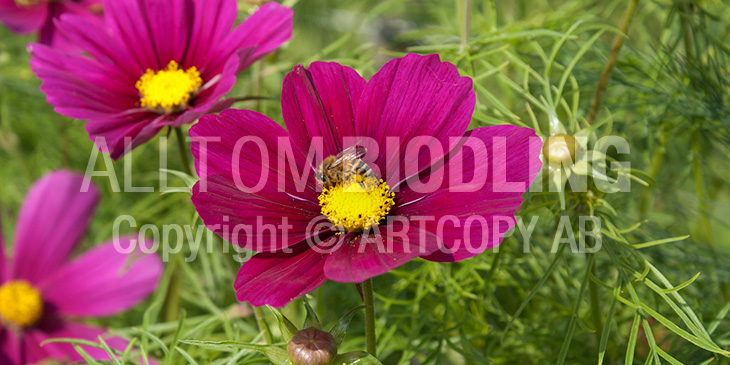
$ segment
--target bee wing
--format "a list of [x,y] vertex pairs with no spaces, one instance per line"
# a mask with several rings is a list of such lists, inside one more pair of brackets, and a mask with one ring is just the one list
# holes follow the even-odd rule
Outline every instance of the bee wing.
[[367,152],[367,148],[360,146],[356,145],[347,148],[342,151],[336,156],[336,160],[331,164],[331,167],[335,167],[343,165],[347,162],[350,162],[359,159],[364,156]]

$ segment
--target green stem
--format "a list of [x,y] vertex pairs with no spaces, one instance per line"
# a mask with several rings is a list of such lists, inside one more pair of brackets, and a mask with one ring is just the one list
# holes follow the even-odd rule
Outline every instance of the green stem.
[[[591,311],[593,320],[595,327],[596,334],[597,344],[600,344],[603,331],[603,324],[602,320],[600,302],[600,298],[597,283],[589,278],[589,292],[591,303]],[[591,272],[593,276],[596,276],[596,268],[595,264],[591,267]],[[592,253],[591,255],[596,255]]]
[[486,282],[490,282],[490,281],[492,277],[499,265],[501,256],[502,250],[498,249],[492,261],[490,269],[487,275],[484,280]]
[[[710,208],[707,205],[708,196],[706,196],[704,179],[700,162],[701,155],[700,146],[700,135],[698,131],[694,131],[692,135],[693,168],[693,172],[696,192],[699,204],[699,211],[701,215],[702,229],[713,253],[716,248],[716,242],[713,235],[711,221],[708,212]],[[727,300],[730,293],[730,289],[725,281],[720,287],[723,298],[723,300]],[[721,264],[717,262],[719,255],[713,255],[717,265]]]
[[[265,60],[263,59],[255,64],[254,69],[255,74],[254,81],[254,95],[261,95],[263,87],[262,75],[262,71]],[[261,108],[261,99],[255,99],[255,110],[263,113],[264,112]]]
[[692,136],[693,164],[693,170],[696,192],[699,203],[699,210],[702,217],[702,225],[706,235],[706,238],[711,247],[716,247],[716,245],[712,231],[711,222],[708,213],[707,198],[705,192],[704,182],[700,160],[700,139],[699,132],[695,131]]
[[366,336],[367,350],[372,356],[376,357],[376,343],[375,322],[374,299],[374,295],[372,279],[365,280],[362,285],[364,304],[365,302],[365,314]]
[[275,98],[264,96],[250,95],[252,96],[244,96],[231,98],[236,102],[255,101],[265,100],[272,101],[276,100]]
[[62,163],[64,167],[69,168],[70,166],[69,150],[68,135],[68,119],[65,117],[59,115],[60,142],[61,156]]
[[465,53],[469,48],[470,35],[471,21],[471,0],[460,0],[459,12],[460,32],[461,41],[460,48],[460,53]]
[[180,255],[174,254],[172,261],[170,279],[167,293],[164,304],[164,320],[167,322],[173,322],[177,321],[178,314],[180,305],[179,306],[180,277],[178,267],[180,264]]
[[692,26],[688,18],[692,12],[689,3],[685,5],[680,5],[680,10],[679,8],[678,15],[679,15],[683,33],[683,39],[685,47],[685,56],[688,64],[692,65],[694,58],[694,47],[695,49],[694,41],[692,37]]
[[265,340],[267,344],[273,344],[274,342],[273,335],[269,329],[268,325],[265,321],[265,317],[261,307],[253,307],[254,315],[259,329],[264,335]]
[[183,172],[193,177],[193,175],[187,152],[185,137],[181,127],[174,128],[177,139],[178,149],[180,156],[181,162],[183,166]]
[[[666,142],[669,137],[669,128],[662,133],[659,142],[659,147],[655,151],[649,175],[653,181],[657,181],[657,178],[666,153]],[[641,196],[639,208],[642,215],[645,215],[649,208],[650,201],[650,194],[653,186],[649,187],[644,189]]]
[[[178,254],[174,254],[172,261],[171,274],[167,293],[164,304],[164,319],[168,322],[177,321],[180,304],[179,291],[180,293],[180,274],[178,266],[181,264],[182,256]],[[183,171],[187,174],[192,176],[192,173],[189,160],[187,155],[187,151],[184,134],[180,126],[176,128],[174,128],[178,145],[178,149],[183,167]]]
[[490,10],[490,31],[495,32],[496,32],[497,28],[497,11],[496,7],[495,0],[489,0],[488,2],[488,6]]
[[592,123],[596,116],[601,103],[602,98],[610,77],[613,68],[616,62],[620,50],[626,37],[638,3],[638,0],[631,0],[626,11],[623,21],[620,28],[620,32],[615,36],[610,54],[601,75],[598,87],[595,93],[586,119],[589,125]]

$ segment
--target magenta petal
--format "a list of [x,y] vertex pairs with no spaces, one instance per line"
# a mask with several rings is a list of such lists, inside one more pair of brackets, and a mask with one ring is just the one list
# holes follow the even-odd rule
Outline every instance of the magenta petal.
[[100,15],[91,12],[89,8],[95,1],[78,2],[66,1],[61,2],[53,2],[49,4],[49,14],[48,18],[39,31],[39,42],[52,47],[55,49],[71,53],[75,53],[80,51],[81,47],[66,36],[56,27],[55,20],[66,14],[75,14],[92,22],[98,27],[103,27],[103,21]]
[[403,158],[407,144],[419,136],[436,137],[428,146],[438,143],[443,150],[431,163],[435,162],[448,152],[449,137],[462,137],[470,123],[476,100],[471,78],[461,77],[453,64],[446,62],[440,62],[438,55],[422,56],[408,53],[405,57],[392,60],[382,67],[368,83],[362,94],[356,117],[356,128],[361,135],[373,138],[382,149],[386,144],[386,137],[396,137],[400,139],[400,154],[392,153],[389,157],[382,154],[375,163],[385,175],[389,186],[394,187],[405,178],[404,173],[408,164],[417,164],[429,151],[424,148],[418,158]]
[[213,175],[197,183],[193,189],[192,201],[201,218],[207,227],[232,244],[251,250],[261,252],[277,251],[303,241],[308,238],[319,234],[321,227],[310,226],[319,213],[319,206],[310,200],[302,199],[284,192],[277,191],[276,184],[269,184],[261,191],[254,193],[247,193],[239,190],[230,175]]
[[76,50],[67,43],[69,42],[64,42],[63,37],[57,29],[54,23],[54,18],[56,18],[65,11],[65,4],[49,4],[49,16],[39,30],[38,39],[39,43],[51,46],[55,48],[70,51]]
[[240,61],[250,58],[255,50],[254,48],[247,48],[236,51],[239,57],[231,57],[225,65],[222,70],[216,71],[219,73],[214,76],[216,81],[213,83],[205,86],[195,97],[192,103],[193,108],[200,108],[201,105],[205,104],[209,104],[217,101],[231,90],[236,81],[236,70]]
[[16,226],[14,263],[11,277],[37,283],[58,268],[65,262],[85,231],[99,199],[99,194],[95,186],[89,184],[87,192],[80,191],[85,177],[66,171],[56,171],[47,174],[35,182],[26,196]]
[[252,47],[256,48],[256,51],[252,57],[245,62],[241,62],[237,71],[240,72],[249,65],[280,46],[291,38],[293,25],[293,11],[275,2],[271,2],[262,6],[241,24],[231,33],[214,49],[213,53],[219,55],[219,57],[225,59],[231,56],[233,51],[243,48]]
[[[43,331],[35,328],[31,328],[26,330],[25,330],[19,334],[20,338],[17,339],[17,345],[19,346],[18,363],[19,365],[34,364],[53,356],[46,351],[46,349],[40,346],[41,343],[49,338]],[[68,358],[71,356],[64,356],[64,358]]]
[[[274,190],[280,174],[286,174],[283,179],[289,189],[296,191],[297,187],[292,180],[287,161],[278,161],[282,152],[281,142],[289,141],[289,133],[276,123],[263,114],[248,110],[227,109],[218,115],[207,115],[191,128],[189,133],[192,139],[191,150],[195,159],[196,173],[203,179],[210,175],[233,175],[248,187],[254,187],[259,183],[262,173],[269,172],[266,184]],[[305,190],[299,194],[313,201],[318,199],[313,175],[310,171],[306,186],[299,186],[299,190]],[[304,169],[304,156],[292,145],[292,153],[298,168]],[[283,172],[279,167],[287,168]],[[297,171],[298,176],[303,172]],[[238,164],[234,163],[237,158]]]
[[358,108],[358,101],[366,83],[364,79],[352,69],[335,63],[315,62],[307,69],[301,66],[295,66],[293,71],[288,73],[284,80],[281,101],[284,119],[293,143],[303,151],[308,151],[313,138],[322,137],[324,144],[324,156],[338,154],[343,148],[343,137],[355,137],[355,113]]
[[[143,37],[148,37],[155,54],[158,62],[158,66],[165,67],[170,61],[174,60],[178,62],[182,59],[183,55],[186,50],[190,35],[191,19],[188,13],[193,6],[186,6],[183,1],[171,0],[148,0],[141,3],[140,11],[146,16],[146,24],[148,32],[142,34]],[[150,67],[150,64],[146,64],[145,67]],[[233,10],[235,13],[235,6]]]
[[[99,24],[92,19],[74,14],[65,14],[56,23],[56,27],[73,43],[77,45],[96,60],[99,64],[110,66],[105,69],[111,78],[124,80],[127,87],[133,88],[135,96],[137,93],[134,84],[140,76],[146,69],[135,60],[126,50],[125,46],[108,32],[99,30]],[[97,29],[97,31],[89,32],[88,29]]]
[[92,59],[79,55],[66,54],[42,45],[32,44],[29,48],[32,55],[31,62],[31,68],[43,82],[41,89],[47,96],[47,101],[54,106],[56,111],[74,118],[91,118],[108,115],[135,108],[139,97],[133,80],[127,75],[111,68],[107,65]]
[[[107,331],[104,329],[66,321],[50,320],[44,323],[41,328],[44,334],[40,334],[38,330],[34,336],[36,340],[44,338],[72,338],[98,342],[98,336],[101,336],[110,348],[123,352],[127,345],[126,341],[118,337],[110,337],[105,335]],[[72,361],[83,361],[83,358],[76,351],[71,344],[65,343],[50,343],[43,346],[43,349],[51,356],[58,359],[66,359]],[[93,359],[100,360],[106,360],[110,359],[109,355],[104,350],[85,346],[81,346]]]
[[[262,189],[267,189],[273,193],[277,188],[283,194],[315,202],[317,201],[316,183],[313,171],[315,167],[308,163],[301,152],[294,146],[287,146],[289,133],[266,116],[255,111],[230,109],[222,112],[217,116],[205,116],[189,130],[192,139],[191,150],[195,158],[196,171],[202,179],[210,175],[230,175],[246,187],[253,188],[263,183]],[[274,186],[281,181],[282,187]],[[298,181],[292,178],[295,173]],[[228,132],[220,133],[221,129]],[[296,170],[292,171],[292,164]],[[287,152],[287,147],[292,148]]]
[[[253,111],[228,109],[217,116],[212,115],[204,116],[190,131],[192,149],[198,174],[203,179],[194,186],[192,201],[206,226],[234,244],[256,251],[273,251],[299,243],[311,235],[308,227],[313,218],[319,214],[318,195],[315,191],[314,173],[309,170],[309,178],[300,184],[293,180],[288,161],[279,160],[279,141],[288,141],[288,132],[265,116]],[[292,156],[296,166],[303,166],[301,157]],[[286,232],[282,229],[284,224],[290,225]]]
[[[281,252],[271,253],[259,253],[250,258],[239,270],[234,286],[238,300],[242,302],[248,302],[254,306],[270,305],[276,307],[281,307],[315,289],[326,281],[323,269],[327,253],[323,253],[309,247],[308,243],[302,243],[291,248],[288,253]],[[329,241],[334,241],[338,237],[332,237]]]
[[[112,159],[117,160],[129,151],[153,138],[160,130],[168,124],[168,116],[149,112],[142,109],[135,111],[131,111],[90,121],[84,126],[91,140],[95,142],[100,151],[105,152],[109,152]],[[103,140],[103,146],[100,144]]]
[[[473,152],[464,153],[465,148],[455,153],[444,168],[444,186],[434,192],[421,194],[412,192],[407,185],[400,194],[402,200],[392,214],[410,216],[426,216],[435,218],[427,225],[432,232],[437,232],[447,248],[424,258],[434,261],[459,261],[476,255],[499,244],[502,240],[503,234],[515,225],[515,214],[523,201],[522,196],[541,168],[540,154],[541,142],[532,129],[506,125],[500,126],[478,128],[468,132],[465,137],[476,138],[484,143],[485,148]],[[454,176],[463,176],[465,180],[487,182],[479,189],[471,192],[453,191],[464,188],[465,184],[456,183],[449,185],[449,179]],[[496,142],[504,141],[504,148],[496,148]],[[501,181],[494,176],[504,176],[506,181]],[[456,163],[459,159],[464,161],[460,168]],[[509,188],[504,183],[514,184]],[[441,221],[441,227],[435,226]],[[471,229],[465,229],[468,223]]]
[[17,365],[23,365],[23,362],[21,360],[19,351],[20,349],[20,345],[16,334],[9,330],[5,330],[2,328],[0,328],[0,364]]
[[[43,48],[39,43],[30,46],[32,71],[43,81],[41,89],[47,96],[47,100],[58,113],[77,119],[88,120],[87,131],[100,149],[111,153],[114,160],[120,157],[128,150],[148,141],[165,126],[175,127],[192,122],[203,114],[217,111],[231,105],[232,100],[220,100],[234,85],[238,71],[281,44],[291,34],[291,10],[276,4],[265,5],[244,24],[251,29],[237,32],[233,30],[237,12],[237,0],[104,0],[105,22],[100,22],[85,9],[101,0],[81,0],[73,2],[51,3],[55,11],[65,13],[43,31],[43,41],[50,42],[59,38],[54,28],[85,53],[64,52],[58,49]],[[187,110],[169,112],[144,108],[140,104],[141,96],[135,85],[147,70],[160,71],[172,61],[176,61],[184,71],[196,66],[202,78],[202,87],[190,98]],[[16,4],[11,0],[0,0],[0,8],[5,4]],[[95,137],[105,137],[104,144]]]
[[146,2],[134,0],[106,0],[104,3],[104,8],[108,25],[110,26],[115,36],[127,45],[127,50],[139,65],[149,68],[159,69],[166,66],[166,61],[159,59],[152,39],[146,12]]
[[417,226],[399,221],[395,221],[387,226],[379,226],[380,234],[370,235],[359,235],[347,234],[332,254],[328,256],[324,269],[325,274],[328,279],[340,282],[359,282],[387,272],[406,263],[414,258],[431,254],[440,248],[441,242],[436,235]]
[[186,54],[183,64],[185,67],[196,66],[200,69],[204,76],[220,73],[219,67],[211,67],[211,62],[226,61],[238,48],[229,49],[227,55],[212,51],[214,47],[223,41],[224,37],[229,34],[235,21],[237,10],[237,4],[235,0],[193,0],[195,17],[190,32],[191,32]]
[[252,16],[248,18],[231,34],[230,41],[234,42],[240,39],[243,43],[238,47],[250,47],[254,46],[258,49],[254,57],[257,59],[274,50],[292,37],[293,21],[293,13],[292,9],[282,6],[275,2],[270,2],[260,7]]
[[193,123],[204,115],[218,113],[230,107],[235,102],[233,98],[218,100],[190,109],[186,111],[168,124],[169,126],[174,128]]
[[47,20],[49,16],[49,5],[45,2],[40,2],[35,5],[26,7],[18,5],[14,0],[2,0],[0,3],[0,22],[13,31],[17,33],[30,33],[38,30]]
[[118,247],[112,241],[87,252],[71,263],[63,267],[44,280],[40,286],[46,301],[52,304],[60,314],[78,317],[89,317],[113,315],[128,310],[146,298],[157,286],[163,270],[162,261],[155,255],[147,255],[137,252],[126,254],[118,251],[132,247],[129,237],[119,238]]

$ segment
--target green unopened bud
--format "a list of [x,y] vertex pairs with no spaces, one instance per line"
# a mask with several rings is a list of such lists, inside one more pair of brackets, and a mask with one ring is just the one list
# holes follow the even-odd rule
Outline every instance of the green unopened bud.
[[552,164],[569,164],[575,162],[576,150],[576,142],[574,136],[565,134],[558,134],[548,138],[543,146],[543,154],[547,161]]
[[330,333],[312,327],[298,331],[288,343],[287,349],[290,359],[294,365],[325,365],[330,364],[337,354],[337,349],[334,339]]

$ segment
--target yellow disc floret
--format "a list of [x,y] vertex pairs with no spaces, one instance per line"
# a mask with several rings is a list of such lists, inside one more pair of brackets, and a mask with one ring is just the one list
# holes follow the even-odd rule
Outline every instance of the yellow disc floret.
[[15,3],[20,6],[23,7],[28,7],[32,6],[37,5],[40,3],[40,0],[15,0]]
[[319,197],[319,202],[322,214],[328,217],[331,222],[341,230],[346,230],[352,232],[361,232],[380,223],[383,218],[387,216],[394,204],[394,193],[390,192],[388,184],[381,179],[379,181],[374,178],[367,178],[364,182],[354,178],[345,181],[337,183],[329,187],[324,188]]
[[43,311],[43,302],[40,293],[29,282],[22,280],[11,280],[0,286],[0,319],[12,325],[19,327],[27,327],[36,323],[42,317]]
[[136,86],[140,93],[141,97],[140,101],[142,106],[158,111],[171,112],[178,112],[184,110],[188,105],[189,100],[198,90],[202,85],[202,80],[195,66],[185,70],[179,69],[178,64],[174,61],[170,61],[166,69],[156,71],[148,69],[144,75],[137,81]]

